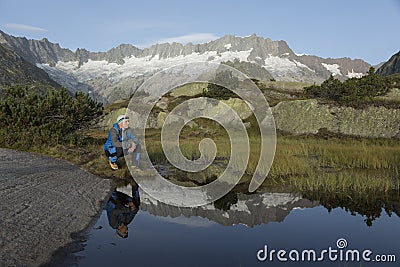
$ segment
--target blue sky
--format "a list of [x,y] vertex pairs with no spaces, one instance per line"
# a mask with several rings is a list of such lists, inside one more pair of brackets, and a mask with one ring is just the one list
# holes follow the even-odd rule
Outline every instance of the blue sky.
[[203,43],[230,34],[238,36],[246,36],[254,33],[262,37],[277,40],[285,40],[294,52],[334,58],[340,57],[361,58],[371,64],[377,64],[388,59],[400,50],[400,0],[266,0],[232,1],[205,0],[139,1],[131,0],[99,1],[11,0],[0,0],[0,29],[8,34],[35,39],[48,38],[51,42],[58,43],[63,47],[73,50],[77,48],[85,48],[91,51],[106,51],[122,43],[128,43],[142,48],[158,42],[173,41]]

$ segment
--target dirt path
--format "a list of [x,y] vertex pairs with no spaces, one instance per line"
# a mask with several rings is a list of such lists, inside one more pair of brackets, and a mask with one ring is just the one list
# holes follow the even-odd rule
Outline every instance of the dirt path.
[[111,189],[111,181],[93,175],[68,162],[43,156],[0,148],[0,262],[0,266],[38,266],[49,262],[52,258],[52,254],[58,249],[74,241],[71,236],[84,230],[93,220],[100,211],[102,201],[106,199]]

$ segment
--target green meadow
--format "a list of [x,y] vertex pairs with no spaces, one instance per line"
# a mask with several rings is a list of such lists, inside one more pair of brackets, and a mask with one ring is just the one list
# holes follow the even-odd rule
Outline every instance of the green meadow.
[[[394,189],[400,189],[400,178],[399,174],[400,162],[400,141],[392,139],[366,139],[346,137],[306,136],[293,136],[278,134],[274,161],[263,186],[280,185],[289,185],[297,191],[303,192],[312,191],[321,191],[334,193],[351,191],[361,193],[373,191],[380,191],[387,192]],[[200,157],[198,145],[202,138],[211,137],[217,145],[216,166],[210,166],[211,171],[207,169],[203,171],[204,181],[210,181],[221,173],[229,160],[231,147],[229,139],[223,131],[209,130],[201,131],[197,129],[184,129],[180,138],[180,148],[183,154],[189,159],[196,159]],[[168,164],[161,147],[160,134],[159,130],[151,130],[146,137],[146,148],[154,165],[163,166]],[[250,156],[244,176],[240,182],[244,184],[248,183],[255,171],[258,163],[260,150],[260,137],[257,133],[249,134]],[[186,176],[169,165],[172,174],[173,173],[178,176]],[[180,177],[176,180],[184,179]]]

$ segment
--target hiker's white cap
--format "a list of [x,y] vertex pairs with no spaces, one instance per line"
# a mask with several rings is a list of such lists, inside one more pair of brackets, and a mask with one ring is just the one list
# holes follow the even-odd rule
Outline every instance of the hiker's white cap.
[[117,124],[120,124],[124,122],[125,121],[129,121],[129,117],[124,115],[119,115],[121,116],[118,116],[117,120]]

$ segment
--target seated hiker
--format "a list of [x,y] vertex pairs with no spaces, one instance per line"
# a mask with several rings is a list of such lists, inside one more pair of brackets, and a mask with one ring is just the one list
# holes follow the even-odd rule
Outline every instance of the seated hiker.
[[133,192],[133,198],[121,192],[114,191],[111,196],[106,206],[107,217],[110,225],[113,229],[116,229],[116,233],[118,237],[124,238],[128,238],[128,226],[132,221],[136,215],[139,209],[140,202],[138,192]]
[[118,158],[123,156],[130,155],[133,165],[138,166],[140,157],[140,145],[136,137],[134,136],[133,129],[129,127],[129,117],[127,116],[121,115],[117,117],[117,122],[113,124],[109,132],[108,137],[104,145],[104,149],[105,153],[109,160],[110,165],[113,170],[117,170],[118,166],[117,162]]

